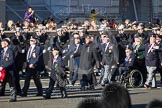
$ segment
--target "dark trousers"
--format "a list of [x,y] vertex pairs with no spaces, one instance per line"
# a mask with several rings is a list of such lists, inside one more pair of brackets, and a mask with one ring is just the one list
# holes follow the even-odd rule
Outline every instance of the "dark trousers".
[[160,77],[161,84],[162,82],[162,66],[159,66],[157,69],[157,70],[160,74],[160,75],[161,79]]
[[117,67],[112,75],[111,81],[116,81],[116,78],[118,74],[118,70]]
[[38,91],[38,94],[43,94],[41,81],[40,80],[40,73],[35,69],[27,68],[25,80],[25,82],[22,92],[24,93],[22,94],[27,94],[27,91],[29,88],[31,77],[33,77],[33,79]]
[[15,87],[16,87],[17,94],[21,94],[21,90],[20,81],[20,75],[19,74],[20,70],[16,70],[18,69],[14,70],[15,83]]
[[25,61],[24,58],[25,58],[25,54],[20,54],[20,53],[16,56],[14,69],[15,83],[16,89],[18,94],[21,94],[21,90],[20,81],[20,76],[19,72],[23,70],[23,66]]
[[117,80],[120,81],[121,79],[121,77],[124,73],[126,75],[128,73],[129,69],[128,67],[119,67],[119,71],[118,69],[119,73],[119,76],[118,74]]
[[[47,90],[46,91],[46,96],[44,97],[49,98],[51,97],[51,94],[52,92],[56,81],[51,78],[50,78],[49,82],[49,86]],[[60,87],[61,97],[67,97],[66,88],[64,87]]]
[[75,83],[77,81],[78,77],[78,70],[79,66],[75,66],[75,68],[73,72],[72,73],[71,82]]
[[0,91],[3,95],[5,91],[5,86],[8,81],[11,93],[11,98],[14,99],[16,98],[16,93],[15,84],[14,79],[15,81],[14,76],[14,72],[12,71],[7,71],[6,73],[6,77],[4,81],[2,83]]
[[46,96],[49,97],[50,97],[55,84],[55,82],[51,77],[49,81],[49,86],[46,91]]
[[89,86],[88,85],[89,83],[90,87],[94,87],[96,82],[95,76],[94,73],[90,73],[92,74],[84,75],[83,75],[81,80],[80,81],[81,87]]
[[[6,78],[1,85],[0,90],[0,95],[5,95],[5,87],[7,82],[12,86],[10,87],[14,87],[16,89],[17,93],[20,93],[21,91],[19,80],[19,74],[16,74],[18,73],[14,70],[15,71],[9,71],[7,74]],[[14,83],[13,84],[13,82],[14,82]]]
[[4,96],[5,94],[5,89],[7,81],[4,80],[0,86],[0,96]]
[[119,74],[124,74],[122,73],[128,72],[129,69],[126,67],[119,67]]

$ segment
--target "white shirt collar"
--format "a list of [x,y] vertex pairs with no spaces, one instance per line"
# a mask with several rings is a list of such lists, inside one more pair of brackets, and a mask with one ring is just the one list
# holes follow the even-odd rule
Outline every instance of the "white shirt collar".
[[58,58],[58,55],[57,55],[53,58],[56,59]]
[[37,45],[31,45],[32,49],[33,48]]
[[8,48],[7,46],[5,49],[4,47],[4,52],[6,52]]

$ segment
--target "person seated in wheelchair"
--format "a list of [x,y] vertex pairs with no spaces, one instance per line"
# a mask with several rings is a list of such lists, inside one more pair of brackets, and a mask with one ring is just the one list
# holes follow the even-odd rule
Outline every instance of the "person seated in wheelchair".
[[135,55],[134,55],[132,47],[128,46],[125,51],[125,54],[126,56],[124,61],[121,65],[120,63],[119,70],[119,75],[118,80],[120,81],[121,80],[121,76],[124,75],[126,76],[130,69],[134,67],[135,61]]

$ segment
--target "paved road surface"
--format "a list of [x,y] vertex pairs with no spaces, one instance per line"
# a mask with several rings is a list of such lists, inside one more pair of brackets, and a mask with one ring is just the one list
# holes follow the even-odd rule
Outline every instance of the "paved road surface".
[[[28,97],[24,97],[24,98],[18,96],[17,101],[18,99],[18,101],[14,103],[10,103],[8,102],[9,98],[9,90],[7,85],[6,95],[8,96],[1,96],[0,99],[0,108],[76,108],[77,104],[82,100],[85,98],[91,97],[96,98],[100,98],[101,93],[103,88],[101,86],[97,86],[95,90],[91,91],[80,91],[79,87],[78,85],[74,86],[76,87],[68,86],[68,93],[69,97],[65,99],[60,98],[60,94],[59,90],[56,89],[52,95],[52,99],[46,100],[43,99],[43,97],[37,97],[35,96],[37,92],[35,91],[37,91],[33,83],[33,81],[31,81],[31,84]],[[154,99],[158,99],[162,100],[162,88],[147,90],[143,88],[130,88],[128,89],[131,97],[133,108],[145,108],[146,104],[150,102],[150,101]],[[44,90],[48,85],[48,79],[42,79],[43,86]],[[21,84],[22,86],[24,82],[25,81],[21,80]]]

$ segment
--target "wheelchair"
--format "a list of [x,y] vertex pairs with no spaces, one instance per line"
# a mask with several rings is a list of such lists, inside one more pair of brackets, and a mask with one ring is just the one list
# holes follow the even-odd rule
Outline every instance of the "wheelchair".
[[122,74],[120,79],[119,82],[119,83],[125,87],[125,88],[129,87],[134,88],[142,87],[143,85],[143,75],[142,74],[138,69],[134,68],[133,69],[129,69],[129,70],[126,74]]

